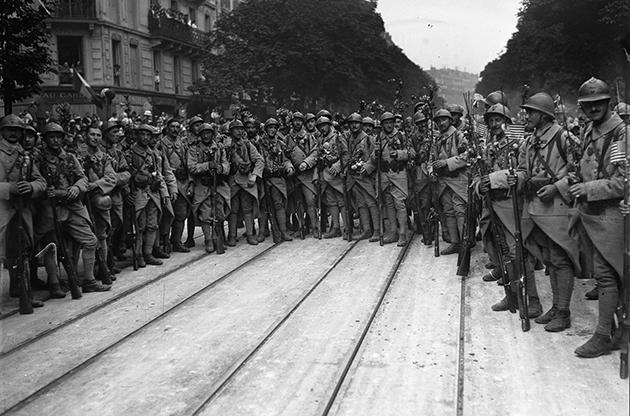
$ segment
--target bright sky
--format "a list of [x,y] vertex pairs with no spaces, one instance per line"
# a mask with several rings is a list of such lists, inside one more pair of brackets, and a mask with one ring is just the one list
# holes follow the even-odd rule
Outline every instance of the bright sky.
[[480,73],[487,63],[500,55],[516,27],[517,19],[516,14],[520,6],[521,0],[379,0],[377,10],[381,14],[387,30],[396,44],[401,47],[408,57],[424,69],[428,69],[432,66],[439,68],[446,67],[459,69],[474,73]]

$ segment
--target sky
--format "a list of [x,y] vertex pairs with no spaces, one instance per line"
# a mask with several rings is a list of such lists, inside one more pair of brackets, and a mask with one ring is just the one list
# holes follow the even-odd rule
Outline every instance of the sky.
[[445,67],[456,68],[477,74],[481,72],[487,63],[499,56],[504,49],[508,40],[516,30],[517,15],[520,5],[520,0],[378,0],[377,12],[381,14],[386,28],[393,40],[406,54],[409,58],[424,69],[428,69],[432,66],[439,68]]

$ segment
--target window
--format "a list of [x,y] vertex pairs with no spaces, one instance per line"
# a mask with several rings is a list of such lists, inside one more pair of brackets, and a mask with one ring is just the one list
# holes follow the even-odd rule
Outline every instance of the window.
[[121,65],[122,59],[121,40],[112,40],[112,56],[113,70],[114,86],[121,86],[122,82],[122,74]]
[[162,62],[161,57],[162,57],[160,51],[155,51],[153,52],[154,74],[154,87],[156,91],[160,91],[160,85],[162,68],[161,63]]
[[181,59],[177,56],[175,56],[174,59],[173,69],[174,71],[174,85],[175,93],[179,95],[182,91],[182,78],[181,63]]
[[196,9],[194,8],[189,8],[189,15],[190,23],[192,24],[196,24]]
[[176,0],[172,0],[171,3],[170,9],[176,11],[178,11],[178,2]]
[[191,67],[192,75],[192,82],[193,84],[197,82],[199,79],[200,78],[199,73],[199,65],[197,61],[193,60],[191,63],[192,69]]
[[132,44],[130,46],[130,56],[131,82],[133,88],[140,88],[140,58],[138,45]]
[[72,84],[72,76],[70,72],[70,68],[76,68],[80,73],[84,73],[82,54],[82,37],[74,36],[58,36],[57,39],[58,61],[59,67],[59,76],[60,84]]

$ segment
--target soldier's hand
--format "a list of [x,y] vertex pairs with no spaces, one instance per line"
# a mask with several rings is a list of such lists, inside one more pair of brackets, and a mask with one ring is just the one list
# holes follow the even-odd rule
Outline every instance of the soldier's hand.
[[176,193],[172,194],[170,194],[169,197],[170,197],[170,201],[173,202],[177,199],[178,194]]
[[87,185],[87,191],[89,192],[95,189],[98,186],[93,182],[89,182]]
[[76,186],[72,186],[68,188],[66,194],[66,198],[69,200],[73,200],[77,199],[80,193],[80,189]]
[[630,214],[630,205],[625,203],[623,200],[619,203],[619,208],[623,216]]
[[389,155],[391,159],[397,159],[398,157],[398,152],[394,150],[392,151],[390,151]]
[[443,168],[447,166],[446,160],[439,159],[439,160],[434,161],[432,165],[434,169],[439,169]]
[[9,189],[10,194],[13,195],[18,195],[20,194],[18,184],[14,182],[10,182]]
[[540,199],[544,202],[551,200],[557,192],[557,189],[555,185],[551,184],[544,186],[538,190],[537,195]]
[[585,197],[587,196],[587,192],[586,187],[584,183],[579,183],[572,185],[569,189],[569,193],[575,198]]
[[292,167],[288,167],[286,170],[287,175],[289,176],[293,176],[295,172],[295,169]]
[[517,185],[518,181],[518,179],[517,175],[512,175],[508,174],[507,177],[507,185],[511,187]]
[[17,183],[18,192],[20,195],[24,195],[32,193],[33,189],[31,184],[25,181],[21,181]]
[[298,167],[300,171],[304,171],[308,169],[308,164],[305,162],[301,162],[303,163],[300,163],[299,167]]

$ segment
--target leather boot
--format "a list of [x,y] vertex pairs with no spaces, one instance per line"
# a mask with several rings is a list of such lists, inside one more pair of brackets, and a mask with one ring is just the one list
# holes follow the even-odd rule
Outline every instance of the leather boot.
[[406,246],[407,242],[408,235],[408,221],[409,219],[404,210],[397,211],[397,220],[400,225],[399,232],[399,237],[397,245],[398,247],[402,247]]
[[226,243],[226,245],[232,247],[236,246],[237,240],[236,236],[237,234],[237,218],[236,214],[229,214],[228,219],[228,237]]
[[331,215],[332,222],[332,226],[330,230],[323,235],[322,237],[326,239],[334,238],[342,236],[340,228],[340,221],[339,217],[340,213],[339,207],[335,206],[329,206],[328,209]]
[[204,237],[204,248],[207,253],[211,253],[215,251],[214,243],[213,242],[212,237],[213,229],[212,224],[206,223],[201,223],[201,227]]
[[388,227],[383,239],[384,244],[388,244],[396,242],[398,239],[397,226],[396,221],[397,223],[396,211],[395,207],[391,206],[391,207],[387,206],[387,219]]
[[500,276],[500,272],[499,269],[495,268],[487,273],[481,279],[485,282],[490,282],[499,280]]
[[[103,260],[107,258],[106,249],[102,246],[97,248],[101,261],[98,266],[99,268],[99,274],[101,278],[101,282],[105,285],[111,285],[112,283],[111,274],[109,269]],[[104,270],[100,270],[101,267]]]
[[343,237],[346,240],[350,240],[352,237],[354,227],[353,220],[351,217],[349,223],[347,223],[348,214],[349,215],[347,211],[350,207],[343,207],[340,211],[341,215],[343,219],[344,226]]
[[378,242],[380,239],[379,234],[380,236],[380,228],[381,224],[379,211],[377,206],[372,206],[374,207],[369,207],[369,212],[373,226],[373,232],[369,242]]
[[170,258],[170,256],[163,248],[158,245],[159,246],[155,246],[152,251],[152,255],[156,258],[161,259],[165,259]]
[[[95,261],[95,257],[96,248],[85,248],[81,251],[84,269],[84,274],[83,279],[79,279],[87,282],[95,281],[94,272]],[[75,270],[76,268],[76,260],[75,262]],[[74,259],[79,258],[75,256]]]
[[507,311],[509,310],[508,298],[505,295],[500,301],[491,306],[491,309],[496,312],[500,312]]
[[433,241],[433,224],[425,221],[421,224],[422,230],[422,234],[423,238],[422,241],[424,245],[428,246],[432,245]]
[[249,214],[244,214],[244,220],[246,231],[246,237],[248,244],[253,245],[258,245],[258,242],[253,233],[254,231],[253,214],[251,213],[247,213]]
[[357,240],[362,240],[369,239],[372,235],[372,230],[370,224],[370,214],[368,208],[364,207],[359,208],[360,221],[363,231],[358,237],[357,235]]
[[17,272],[14,268],[10,267],[9,270],[10,283],[9,294],[11,298],[19,298],[20,296],[20,289]]
[[555,316],[558,312],[557,306],[553,305],[551,309],[544,314],[535,319],[535,322],[539,324],[548,324]]
[[139,268],[143,268],[146,267],[146,263],[145,263],[143,255],[143,235],[138,235],[135,242],[136,246],[136,259]]
[[59,282],[49,283],[49,289],[50,297],[56,299],[58,299],[65,298],[66,294],[63,290],[62,292]]
[[558,310],[558,311],[552,320],[546,325],[545,325],[544,329],[549,332],[560,332],[571,327],[571,323],[570,312],[569,310]]
[[184,222],[182,221],[174,220],[171,227],[171,232],[170,241],[172,246],[172,250],[176,252],[183,252],[185,253],[190,252],[190,249],[184,245],[181,241],[183,233],[184,227]]
[[191,248],[195,246],[194,235],[196,223],[194,215],[189,215],[186,222],[187,234],[187,239],[184,244],[187,248]]
[[539,317],[542,313],[542,306],[538,297],[535,297],[532,296],[528,297],[528,317],[532,319],[535,318]]
[[88,281],[83,284],[81,290],[82,288],[82,293],[86,293],[101,292],[109,291],[111,289],[111,285],[107,285],[101,284],[97,282],[94,280],[90,281]]
[[[260,243],[264,242],[266,237],[265,234],[264,229],[266,228],[268,229],[268,215],[265,213],[261,212],[260,216],[258,219],[259,230],[256,236],[257,242]],[[269,235],[269,231],[267,230],[267,235]]]
[[441,255],[446,255],[455,254],[459,252],[459,246],[460,240],[457,221],[457,217],[447,217],[446,220],[449,235],[451,240],[451,244],[445,249],[440,252]]
[[579,347],[575,350],[575,354],[579,357],[584,358],[593,358],[601,356],[610,354],[613,348],[613,345],[609,336],[595,333],[586,343]]
[[[283,208],[276,210],[276,216],[278,224],[281,239],[284,241],[293,241],[293,239],[289,234],[288,235],[285,218],[286,220],[286,212],[284,208]],[[316,228],[314,228],[314,233],[316,232]]]
[[155,258],[152,254],[153,246],[155,242],[156,235],[156,231],[145,231],[143,245],[143,252],[144,262],[148,265],[162,265],[163,263],[162,261]]

